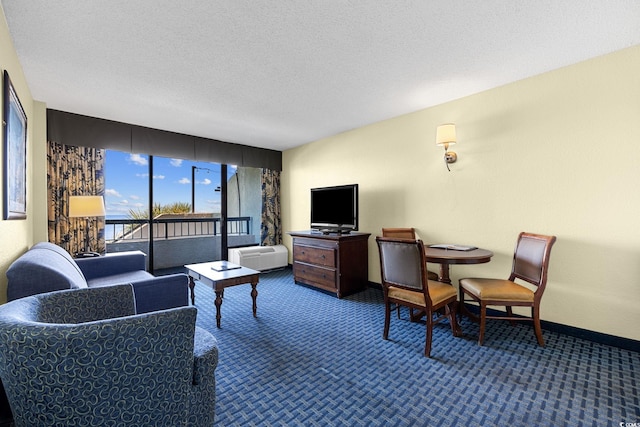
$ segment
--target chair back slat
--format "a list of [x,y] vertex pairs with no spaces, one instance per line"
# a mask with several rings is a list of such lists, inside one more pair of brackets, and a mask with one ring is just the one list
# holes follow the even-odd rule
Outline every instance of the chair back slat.
[[419,291],[423,290],[422,278],[423,272],[421,267],[423,263],[422,246],[422,241],[413,241],[394,239],[378,239],[382,270],[381,268],[383,286],[388,285],[393,285]]
[[520,233],[515,251],[512,272],[512,279],[518,278],[539,287],[546,283],[546,279],[551,248],[556,239],[555,236],[547,236],[528,233]]
[[415,228],[382,228],[382,236],[385,237],[407,239],[416,240]]

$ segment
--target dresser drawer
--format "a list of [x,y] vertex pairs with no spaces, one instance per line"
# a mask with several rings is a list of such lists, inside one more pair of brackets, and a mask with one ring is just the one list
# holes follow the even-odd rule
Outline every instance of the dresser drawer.
[[335,289],[336,287],[336,270],[311,265],[299,262],[294,262],[293,267],[293,273],[296,280],[305,283],[322,285],[321,287]]
[[293,255],[294,261],[298,261],[306,263],[334,268],[336,265],[336,253],[335,249],[318,247],[303,245],[294,245]]

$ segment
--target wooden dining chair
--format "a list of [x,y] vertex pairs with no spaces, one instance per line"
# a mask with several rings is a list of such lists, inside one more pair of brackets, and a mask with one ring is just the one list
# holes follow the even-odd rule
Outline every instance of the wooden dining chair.
[[[417,237],[415,232],[415,228],[382,228],[382,236],[385,237],[407,239],[416,241]],[[427,270],[428,280],[433,280],[437,281],[439,278],[438,274],[432,271]],[[400,318],[400,306],[396,306],[397,317]],[[413,311],[410,307],[409,311],[410,319],[414,319]]]
[[[461,309],[475,320],[480,322],[478,344],[483,345],[486,319],[497,319],[515,321],[532,321],[539,346],[544,346],[544,340],[542,334],[540,320],[540,302],[546,286],[550,252],[557,237],[523,232],[519,234],[514,254],[511,273],[508,279],[474,278],[464,278],[459,280],[459,296]],[[479,317],[469,312],[464,306],[466,295],[478,304],[480,313]],[[514,316],[512,312],[512,306],[522,306],[531,307],[531,317]],[[487,316],[487,306],[506,306],[506,315]],[[515,282],[517,279],[532,285],[535,289],[531,289]]]
[[[381,277],[385,306],[385,320],[383,332],[383,339],[388,340],[390,321],[391,304],[406,306],[412,309],[423,310],[426,314],[426,335],[424,351],[425,356],[430,357],[432,344],[433,326],[445,319],[449,319],[453,335],[461,336],[456,320],[457,298],[455,289],[451,285],[427,279],[426,263],[423,244],[421,240],[414,240],[378,237],[376,241],[379,249],[381,270]],[[441,310],[445,311],[443,315],[437,312]],[[434,319],[434,313],[439,316]]]
[[[415,228],[382,228],[382,237],[400,238],[405,239],[416,240],[417,238],[415,231]],[[432,271],[427,271],[429,281],[430,280],[435,280],[437,281],[439,277],[437,273]]]

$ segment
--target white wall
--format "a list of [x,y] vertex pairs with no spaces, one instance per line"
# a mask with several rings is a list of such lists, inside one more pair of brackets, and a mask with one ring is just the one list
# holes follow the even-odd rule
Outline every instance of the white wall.
[[[552,252],[548,286],[542,301],[541,316],[545,320],[632,339],[640,340],[640,316],[640,234],[638,223],[640,208],[640,76],[640,45],[631,48],[428,109],[367,126],[286,151],[283,156],[282,209],[284,231],[309,229],[309,188],[346,183],[360,184],[360,231],[373,233],[369,243],[369,281],[380,283],[379,260],[374,238],[383,226],[413,226],[427,243],[455,243],[476,245],[494,251],[495,255],[490,264],[451,267],[453,283],[464,276],[508,277],[516,237],[520,230],[555,235],[559,238]],[[435,146],[435,126],[448,122],[457,124],[458,144],[451,147],[459,155],[448,173],[442,158],[443,148]],[[291,237],[284,236],[291,255]]]

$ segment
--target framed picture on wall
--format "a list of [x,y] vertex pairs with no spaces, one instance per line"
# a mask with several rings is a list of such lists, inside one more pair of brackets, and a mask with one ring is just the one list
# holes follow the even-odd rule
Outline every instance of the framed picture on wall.
[[4,184],[4,219],[26,219],[26,180],[27,176],[26,169],[27,117],[9,77],[8,73],[5,69],[4,73],[3,96],[3,120],[4,158],[3,172]]

